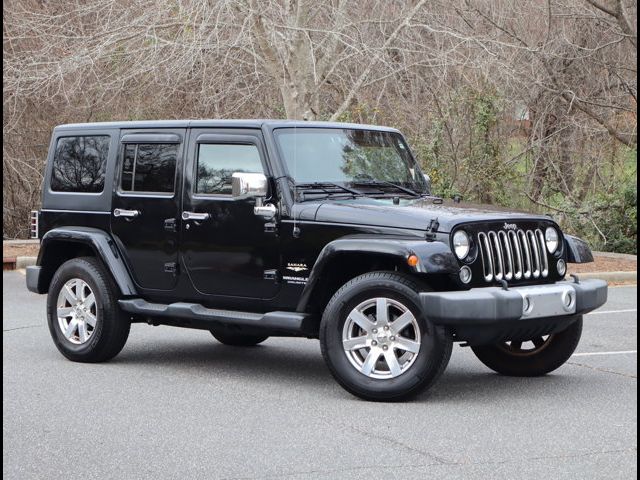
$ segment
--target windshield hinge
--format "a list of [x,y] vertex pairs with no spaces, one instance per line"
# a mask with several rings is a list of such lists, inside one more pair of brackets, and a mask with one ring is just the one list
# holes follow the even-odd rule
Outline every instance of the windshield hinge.
[[429,225],[427,228],[425,236],[426,240],[430,242],[435,241],[436,237],[436,234],[439,227],[439,223],[437,219],[437,218],[431,220]]
[[278,232],[278,228],[276,223],[274,222],[266,222],[264,226],[264,232],[267,233],[273,233],[277,234]]
[[264,270],[263,276],[264,280],[270,281],[274,281],[275,283],[279,283],[279,274],[277,270],[275,269],[270,269],[268,270]]

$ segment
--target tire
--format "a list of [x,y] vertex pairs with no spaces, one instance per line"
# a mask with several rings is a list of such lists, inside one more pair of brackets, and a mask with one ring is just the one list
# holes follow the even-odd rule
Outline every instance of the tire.
[[540,337],[529,341],[533,343],[533,348],[527,349],[523,348],[523,342],[502,343],[498,345],[472,347],[473,352],[483,364],[498,373],[509,376],[531,377],[544,375],[555,370],[565,363],[575,351],[581,337],[583,322],[581,315],[577,320],[564,330],[550,335],[546,338]]
[[[373,272],[358,276],[341,287],[330,300],[323,314],[320,327],[320,340],[322,355],[332,375],[343,388],[354,395],[366,400],[377,401],[402,401],[414,396],[432,386],[443,372],[450,359],[453,342],[445,328],[433,326],[421,312],[418,292],[428,290],[419,286],[411,277],[393,272]],[[405,327],[394,327],[399,319]],[[351,346],[343,348],[344,339]],[[386,311],[387,321],[381,316]],[[406,350],[408,344],[414,351]]]
[[239,346],[246,347],[255,346],[263,342],[269,338],[268,336],[253,335],[249,335],[225,332],[210,330],[211,334],[220,342],[226,345],[233,346]]
[[118,292],[110,276],[99,260],[92,257],[82,257],[69,260],[60,266],[54,275],[49,290],[47,302],[48,325],[54,343],[60,352],[68,359],[77,362],[96,363],[110,360],[120,352],[126,343],[130,329],[130,321],[118,306]]

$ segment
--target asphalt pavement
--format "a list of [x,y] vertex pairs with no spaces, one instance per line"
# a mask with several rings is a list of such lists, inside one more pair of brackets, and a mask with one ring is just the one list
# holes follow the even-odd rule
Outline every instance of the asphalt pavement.
[[369,403],[352,397],[334,382],[322,360],[317,340],[271,338],[258,347],[246,349],[223,346],[204,331],[134,325],[123,352],[108,364],[75,364],[63,358],[51,342],[45,320],[45,297],[27,292],[20,272],[3,272],[3,479],[283,479],[564,478],[637,478],[637,286],[610,288],[608,304],[586,317],[582,343],[570,361],[554,373],[542,378],[511,378],[499,376],[482,365],[468,348],[455,347],[451,361],[441,380],[428,392],[411,402],[396,404]]

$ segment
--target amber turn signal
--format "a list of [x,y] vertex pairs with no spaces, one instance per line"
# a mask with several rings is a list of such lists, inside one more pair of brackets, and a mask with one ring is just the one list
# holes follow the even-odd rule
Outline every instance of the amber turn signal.
[[419,261],[418,257],[416,255],[412,254],[407,258],[407,262],[409,266],[414,267],[418,265]]

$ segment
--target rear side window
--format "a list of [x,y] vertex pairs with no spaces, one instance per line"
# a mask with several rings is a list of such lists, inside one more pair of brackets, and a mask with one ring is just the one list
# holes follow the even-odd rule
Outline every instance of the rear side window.
[[174,189],[178,144],[125,144],[120,189],[125,192],[140,192],[173,193]]
[[233,144],[200,144],[198,150],[195,193],[202,194],[232,194],[231,178],[233,173],[264,173],[258,149],[255,145]]
[[55,149],[51,182],[51,190],[61,192],[94,193],[103,192],[105,181],[105,175],[110,136],[104,136],[84,136],[62,137],[58,139]]

